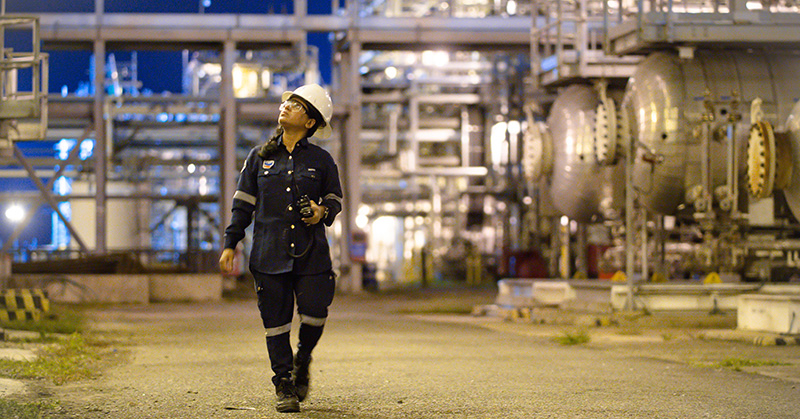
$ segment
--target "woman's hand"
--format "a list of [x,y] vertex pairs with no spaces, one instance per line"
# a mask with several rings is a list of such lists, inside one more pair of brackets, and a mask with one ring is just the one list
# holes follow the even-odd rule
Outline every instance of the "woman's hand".
[[233,265],[235,250],[230,248],[225,248],[222,253],[219,260],[219,265],[222,272],[227,274],[233,272]]
[[318,205],[313,200],[309,202],[313,211],[313,215],[310,217],[301,219],[308,225],[313,225],[319,223],[324,217],[327,211],[327,207]]

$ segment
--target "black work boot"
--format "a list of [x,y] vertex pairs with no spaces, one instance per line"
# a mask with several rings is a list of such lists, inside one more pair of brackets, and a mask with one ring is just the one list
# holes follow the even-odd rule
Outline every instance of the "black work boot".
[[295,386],[297,395],[300,402],[304,401],[308,395],[310,379],[310,364],[312,360],[311,355],[305,355],[299,352],[294,358],[294,368],[292,372],[293,381]]
[[289,378],[281,378],[276,385],[276,391],[277,399],[276,410],[281,413],[292,412],[299,412],[300,410],[296,387]]

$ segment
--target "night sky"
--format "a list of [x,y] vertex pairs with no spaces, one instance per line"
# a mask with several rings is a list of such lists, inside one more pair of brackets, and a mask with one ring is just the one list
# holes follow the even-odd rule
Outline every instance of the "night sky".
[[[232,13],[253,14],[287,14],[293,12],[293,2],[289,0],[266,1],[262,0],[105,0],[105,13],[200,13],[201,7],[206,14]],[[163,92],[181,93],[181,51],[170,51],[137,50],[139,78],[144,88],[157,94]],[[71,94],[81,85],[89,83],[89,70],[91,51],[57,50],[45,50],[50,56],[50,75],[49,92],[60,93],[64,85]],[[93,13],[95,0],[6,0],[6,13]],[[308,36],[308,43],[319,47],[319,65],[324,85],[330,83],[332,51],[328,33],[313,33]],[[29,42],[25,45],[25,34],[7,34],[6,45],[20,51],[29,50]],[[331,1],[307,1],[309,14],[329,14],[331,10]],[[110,51],[118,61],[130,61],[131,51]],[[200,6],[204,2],[209,5],[205,7]]]

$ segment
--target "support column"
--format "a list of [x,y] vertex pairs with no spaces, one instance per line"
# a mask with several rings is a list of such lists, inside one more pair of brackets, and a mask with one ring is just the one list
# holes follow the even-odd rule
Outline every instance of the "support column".
[[[105,62],[106,46],[104,41],[98,36],[94,43],[95,70],[94,79],[94,99],[93,118],[95,137],[94,155],[95,163],[96,198],[96,228],[95,241],[96,245],[95,254],[105,254],[107,250],[106,241],[106,181],[108,152],[108,142],[106,138],[106,128],[104,118],[105,86]],[[99,18],[102,11],[97,13]],[[99,5],[103,2],[98,0]]]
[[584,273],[588,279],[589,272],[589,268],[587,250],[588,245],[587,230],[587,224],[583,222],[579,222],[577,225],[575,257],[576,261],[576,273],[579,272]]
[[419,148],[418,134],[419,126],[419,115],[420,105],[416,83],[412,82],[412,95],[409,99],[409,121],[408,138],[409,146],[407,170],[412,173],[416,172],[418,168]]
[[625,259],[625,272],[627,280],[627,293],[625,305],[625,310],[635,310],[636,306],[634,296],[635,248],[634,250],[635,238],[634,226],[635,209],[633,177],[634,172],[633,161],[635,154],[633,147],[632,141],[628,141],[624,146],[625,160]]
[[295,17],[300,18],[304,18],[307,14],[307,0],[294,0],[293,5],[294,3],[294,13]]
[[238,171],[236,166],[236,125],[237,121],[236,106],[233,88],[232,72],[236,56],[236,44],[232,41],[225,41],[224,46],[222,64],[222,77],[220,97],[221,113],[220,178],[219,204],[220,216],[220,249],[224,244],[224,230],[230,222],[233,202],[232,198],[235,191]]
[[559,277],[562,279],[570,279],[571,275],[572,259],[571,248],[570,221],[566,216],[562,216],[560,220],[559,229],[559,242],[560,246],[559,251]]
[[[353,241],[353,234],[357,228],[355,221],[361,202],[361,186],[360,182],[361,162],[360,135],[362,122],[360,76],[358,72],[361,46],[354,33],[355,29],[350,29],[348,36],[350,40],[348,51],[343,52],[342,68],[343,95],[338,98],[347,109],[347,116],[342,136],[342,160],[339,165],[344,195],[343,209],[340,215],[342,226],[342,275],[338,285],[343,291],[354,293],[362,292],[362,266],[351,258],[350,246]],[[355,2],[349,2],[348,8],[352,16],[358,16],[353,13],[356,7]]]
[[648,240],[649,240],[647,228],[648,220],[648,216],[647,212],[645,208],[640,208],[641,220],[641,281],[643,282],[647,282],[649,277],[649,269]]
[[559,217],[549,217],[550,223],[550,255],[548,269],[548,274],[552,277],[556,278],[560,277],[560,272],[559,268],[561,255],[560,254],[560,243],[561,239],[560,228],[560,222]]

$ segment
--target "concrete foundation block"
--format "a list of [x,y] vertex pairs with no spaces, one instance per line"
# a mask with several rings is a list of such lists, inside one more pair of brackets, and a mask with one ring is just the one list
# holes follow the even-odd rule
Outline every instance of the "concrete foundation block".
[[564,281],[538,280],[532,279],[503,279],[498,282],[498,294],[495,301],[496,305],[507,307],[531,307],[545,305],[558,305],[576,298],[576,292],[568,282]]
[[790,334],[800,334],[800,294],[785,294],[781,295],[761,294],[744,294],[739,297],[739,308],[737,314],[737,329]]
[[535,281],[533,285],[533,296],[540,304],[549,305],[558,305],[567,301],[576,299],[576,292],[570,284],[564,281]]
[[498,306],[509,307],[528,307],[536,305],[536,301],[533,297],[533,280],[519,279],[503,279],[498,282],[498,293],[495,302]]
[[[637,306],[643,306],[649,310],[656,311],[708,311],[721,310],[725,311],[736,310],[738,306],[737,296],[747,290],[749,286],[740,286],[725,284],[669,285],[648,285],[639,286],[635,293],[635,302]],[[614,285],[611,289],[611,307],[616,310],[625,310],[628,296],[628,285]]]
[[222,299],[223,279],[221,274],[165,274],[163,275],[150,275],[149,281],[150,301],[155,302],[180,301],[216,301]]
[[149,281],[147,275],[133,275],[111,274],[109,275],[64,275],[42,281],[44,284],[43,288],[51,301],[66,303],[149,303]]

